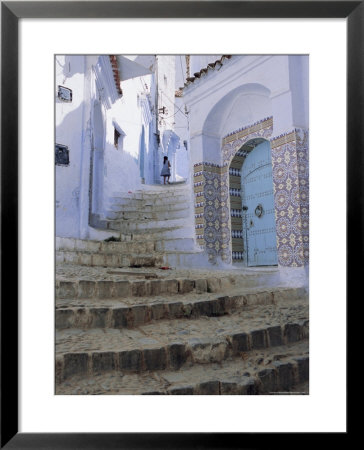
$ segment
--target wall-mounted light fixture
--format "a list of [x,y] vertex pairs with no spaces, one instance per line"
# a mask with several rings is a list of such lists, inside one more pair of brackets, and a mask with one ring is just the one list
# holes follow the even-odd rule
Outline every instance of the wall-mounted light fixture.
[[169,113],[168,112],[168,111],[166,107],[164,105],[163,107],[158,109],[158,111],[159,113],[164,115]]
[[59,144],[55,144],[55,164],[59,166],[69,166],[70,162],[69,155],[69,150],[67,146]]
[[63,101],[66,102],[72,102],[72,90],[63,86],[58,85],[58,98]]

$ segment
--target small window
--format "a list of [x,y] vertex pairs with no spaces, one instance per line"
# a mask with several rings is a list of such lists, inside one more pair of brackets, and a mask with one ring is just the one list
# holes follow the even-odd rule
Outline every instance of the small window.
[[117,123],[117,122],[113,120],[114,132],[114,147],[118,150],[124,150],[124,142],[125,134],[124,132]]
[[115,127],[114,130],[114,145],[117,150],[119,145],[119,140],[121,136],[121,134]]
[[56,144],[55,147],[55,164],[61,166],[68,166],[70,162],[69,157],[69,150],[67,146]]
[[70,89],[59,85],[58,88],[58,98],[63,101],[66,102],[72,102],[72,90]]

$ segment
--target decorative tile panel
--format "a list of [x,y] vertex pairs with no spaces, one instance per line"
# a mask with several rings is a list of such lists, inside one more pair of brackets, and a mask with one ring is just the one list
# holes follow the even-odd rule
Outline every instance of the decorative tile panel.
[[308,246],[309,242],[308,235],[309,214],[308,193],[309,182],[308,173],[308,131],[298,129],[291,132],[272,139],[271,141],[273,176],[277,238],[278,262],[281,266],[299,267],[308,264]]
[[[243,151],[240,151],[242,146],[249,141],[254,140],[254,138],[262,138],[269,139],[272,133],[273,129],[273,118],[269,117],[262,120],[253,124],[231,133],[223,138],[222,145],[222,154],[223,164],[229,163],[228,164],[232,163],[232,160],[235,156],[245,158],[247,153]],[[239,154],[236,153],[240,150]]]
[[230,262],[230,234],[228,226],[229,211],[228,206],[228,189],[227,185],[228,173],[227,166],[222,166],[210,163],[199,163],[194,166],[194,182],[195,204],[195,226],[197,241],[200,245],[206,249],[211,263],[216,263],[218,255],[224,262]]
[[296,129],[297,163],[297,170],[299,185],[300,211],[300,231],[302,236],[303,246],[303,261],[304,265],[308,265],[309,259],[309,134],[307,130],[300,129]]
[[[296,267],[308,264],[309,232],[309,208],[308,199],[309,189],[308,166],[308,131],[299,129],[271,139],[274,118],[270,117],[229,134],[222,140],[222,165],[205,162],[194,164],[195,224],[196,238],[200,246],[206,249],[211,263],[216,263],[218,258],[229,264],[233,260],[241,260],[244,254],[241,197],[240,171],[246,156],[255,146],[254,139],[265,139],[270,140],[272,152],[272,161],[277,239],[278,265]],[[251,149],[241,149],[244,144],[251,145]]]

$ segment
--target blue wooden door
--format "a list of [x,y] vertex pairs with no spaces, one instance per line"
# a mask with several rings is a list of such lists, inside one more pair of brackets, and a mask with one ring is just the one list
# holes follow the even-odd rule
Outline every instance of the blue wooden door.
[[277,265],[276,232],[273,187],[271,155],[270,143],[265,141],[253,149],[247,156],[242,167],[242,178],[241,176],[242,188],[243,222],[243,234],[245,241],[245,247],[247,262],[248,266]]

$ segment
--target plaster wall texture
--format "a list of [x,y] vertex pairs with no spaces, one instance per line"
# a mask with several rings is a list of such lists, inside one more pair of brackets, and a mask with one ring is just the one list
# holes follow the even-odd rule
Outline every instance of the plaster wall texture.
[[[106,131],[105,154],[104,181],[104,202],[116,192],[126,192],[129,190],[135,190],[141,188],[141,175],[148,179],[153,178],[153,167],[148,164],[148,160],[153,158],[153,150],[150,145],[149,138],[149,133],[151,114],[147,115],[143,114],[142,100],[146,101],[145,88],[140,77],[122,82],[123,97],[116,101],[106,112]],[[122,135],[116,148],[114,144],[114,133],[115,127]],[[149,86],[151,76],[145,76],[144,80]],[[144,159],[141,161],[141,149],[144,153]]]
[[[225,133],[230,132],[272,115],[275,117],[273,135],[278,135],[296,126],[308,127],[307,86],[304,90],[301,85],[306,85],[308,76],[308,56],[288,56],[284,55],[272,56],[267,55],[255,56],[241,56],[235,55],[229,60],[225,61],[219,70],[211,70],[185,88],[183,98],[190,112],[191,138],[202,134],[211,136],[212,129],[215,136],[221,139]],[[194,163],[200,162],[194,157],[194,153],[198,154],[197,146],[191,143],[192,159]]]
[[[70,153],[70,164],[66,166],[56,166],[56,235],[61,236],[88,238],[91,231],[89,224],[89,211],[102,216],[107,199],[116,192],[125,192],[140,188],[143,180],[152,183],[155,177],[154,172],[155,145],[153,116],[151,109],[154,74],[122,81],[123,97],[118,96],[114,85],[110,81],[113,75],[106,56],[57,56],[56,65],[56,83],[71,89],[73,94],[72,102],[66,103],[56,99],[56,143],[68,146]],[[121,134],[117,148],[114,144],[115,128]],[[115,91],[109,95],[111,88]]]
[[[69,166],[55,166],[56,195],[55,203],[56,223],[56,234],[62,236],[78,236],[80,219],[80,203],[81,175],[80,168],[81,164],[83,133],[79,130],[82,130],[83,115],[84,109],[84,82],[85,58],[73,56],[57,55],[55,58],[55,68],[56,78],[55,95],[56,99],[55,103],[56,113],[55,115],[56,127],[55,143],[67,146],[69,150]],[[72,102],[65,102],[57,98],[58,85],[71,89],[73,94]]]
[[187,182],[190,182],[190,171],[189,173],[190,158],[189,160],[190,155],[188,151],[182,143],[180,147],[176,152],[175,156],[176,172],[176,181],[180,181],[187,180]]
[[160,139],[160,144],[156,164],[158,165],[157,182],[161,182],[160,172],[163,164],[163,156],[167,156],[171,165],[171,181],[177,181],[177,174],[176,151],[179,145],[179,140],[175,132],[175,126],[176,122],[175,115],[175,97],[176,75],[176,59],[179,57],[172,55],[157,55],[157,80],[158,98],[157,102],[159,111],[158,116],[158,124]]
[[[190,149],[189,122],[188,111],[186,111],[183,98],[175,96],[175,131],[180,139],[180,145],[176,152],[175,160],[176,162],[176,181],[184,179],[188,182],[191,182],[190,175]],[[175,89],[177,93],[180,90],[189,74],[187,74],[186,59],[186,55],[176,55],[175,70],[176,74],[175,81]]]
[[157,55],[158,95],[158,108],[166,107],[168,112],[160,115],[160,130],[162,134],[165,129],[174,129],[175,120],[174,115],[174,100],[176,79],[175,74],[175,56],[169,55]]

